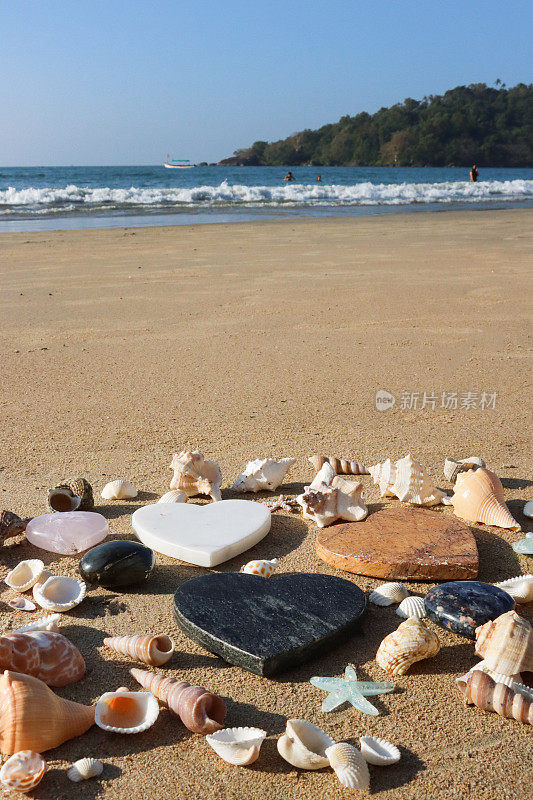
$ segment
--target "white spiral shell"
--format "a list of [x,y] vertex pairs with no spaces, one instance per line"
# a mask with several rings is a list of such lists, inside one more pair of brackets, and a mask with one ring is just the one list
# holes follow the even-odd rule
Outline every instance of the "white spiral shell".
[[402,601],[396,611],[397,615],[405,619],[411,618],[422,619],[427,616],[423,597],[413,596],[409,596]]
[[390,582],[379,586],[369,595],[369,601],[374,604],[380,606],[388,606],[394,603],[401,603],[404,599],[408,597],[409,593],[407,589],[403,584],[396,582]]
[[347,743],[341,742],[328,747],[325,752],[331,766],[334,770],[341,784],[346,787],[351,789],[364,790],[369,786],[370,781],[370,777],[367,763],[359,750]]
[[104,766],[101,762],[93,758],[87,757],[76,761],[67,773],[67,777],[74,782],[78,782],[92,778],[100,775],[103,771]]

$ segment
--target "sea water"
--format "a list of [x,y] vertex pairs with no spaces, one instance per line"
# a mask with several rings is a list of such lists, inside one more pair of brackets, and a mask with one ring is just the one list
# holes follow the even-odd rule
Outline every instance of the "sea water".
[[[533,169],[480,169],[479,182],[470,184],[468,168],[316,167],[199,167],[171,170],[158,166],[57,167],[0,168],[0,230],[28,230],[238,221],[265,218],[354,215],[407,211],[517,207],[533,207]],[[288,184],[282,180],[290,168],[296,180]]]

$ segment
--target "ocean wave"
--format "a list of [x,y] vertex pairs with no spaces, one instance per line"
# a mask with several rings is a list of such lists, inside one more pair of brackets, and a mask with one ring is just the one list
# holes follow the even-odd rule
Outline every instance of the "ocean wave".
[[152,210],[189,209],[221,206],[230,207],[328,206],[395,205],[462,202],[475,203],[494,201],[519,201],[533,198],[533,180],[516,179],[505,181],[418,183],[378,184],[367,182],[348,185],[334,184],[285,184],[277,186],[232,184],[225,181],[216,186],[205,185],[188,188],[131,187],[127,188],[93,187],[70,185],[60,188],[33,188],[18,189],[11,187],[0,191],[0,215],[41,214],[130,210]]

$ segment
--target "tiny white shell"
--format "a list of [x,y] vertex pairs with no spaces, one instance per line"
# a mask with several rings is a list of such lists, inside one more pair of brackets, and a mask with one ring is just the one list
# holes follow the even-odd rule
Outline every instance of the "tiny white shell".
[[523,514],[529,518],[533,518],[533,501],[529,501],[524,505],[523,510]]
[[44,563],[38,559],[22,560],[14,569],[10,571],[5,579],[5,583],[12,588],[20,592],[24,592],[31,588],[38,581],[44,570]]
[[[95,706],[95,724],[104,730],[116,733],[133,734],[146,730],[154,724],[159,714],[159,705],[156,697],[149,692],[132,692],[125,690],[116,690],[118,691],[104,693],[98,700]],[[121,711],[114,707],[114,702],[117,698],[128,700],[135,706],[134,710],[135,714],[130,711],[128,715],[131,724],[125,725],[126,719],[121,720]]]
[[412,618],[421,619],[427,616],[423,597],[411,596],[404,599],[400,604],[396,612],[397,615],[405,619]]
[[408,597],[409,593],[407,589],[403,584],[395,582],[390,582],[377,587],[369,596],[369,601],[374,604],[380,606],[388,606],[394,603],[399,603],[407,597]]
[[77,579],[65,576],[50,576],[41,584],[37,584],[34,588],[33,595],[36,602],[43,608],[47,610],[63,613],[71,609],[83,601],[86,591],[86,583]]
[[347,743],[342,742],[332,745],[326,749],[326,755],[340,782],[344,786],[351,789],[364,790],[369,786],[370,780],[370,776],[367,763],[359,750]]
[[38,619],[15,630],[14,633],[23,633],[31,631],[44,631],[59,632],[59,623],[61,618],[60,614],[56,613]]
[[180,490],[171,490],[164,494],[156,503],[182,503],[187,502],[187,494]]
[[374,765],[387,766],[398,762],[401,758],[401,754],[398,748],[384,739],[371,736],[360,737],[361,747],[361,753],[367,762]]
[[135,498],[137,495],[137,491],[131,482],[123,479],[118,479],[107,483],[101,493],[101,497],[108,500],[131,499]]
[[74,782],[78,782],[92,778],[100,775],[103,771],[104,766],[101,762],[93,758],[87,757],[76,761],[67,773],[67,777]]
[[494,585],[503,590],[511,596],[517,603],[522,604],[533,602],[533,574],[524,574],[496,584]]
[[228,763],[241,766],[249,765],[258,759],[261,746],[266,736],[266,731],[251,727],[225,728],[206,736],[206,740],[219,757]]
[[17,597],[8,601],[8,604],[11,608],[28,612],[32,612],[36,609],[36,605],[25,597]]
[[326,753],[326,749],[336,743],[332,738],[316,725],[300,719],[288,719],[286,726],[286,732],[278,739],[277,747],[279,754],[290,764],[301,769],[315,770],[328,766],[329,762]]

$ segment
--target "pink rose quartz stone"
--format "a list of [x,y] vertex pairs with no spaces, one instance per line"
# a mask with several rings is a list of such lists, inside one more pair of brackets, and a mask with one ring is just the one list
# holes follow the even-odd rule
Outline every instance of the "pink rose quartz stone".
[[100,513],[79,511],[53,513],[41,515],[34,518],[28,523],[25,534],[29,542],[42,549],[61,554],[70,555],[82,552],[102,542],[108,534],[109,530],[107,521]]

